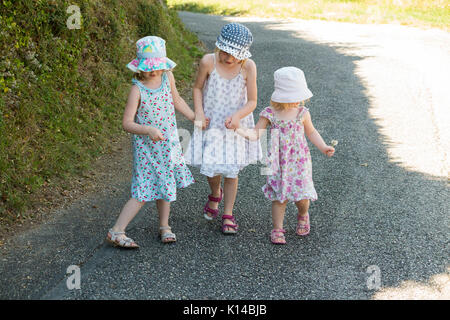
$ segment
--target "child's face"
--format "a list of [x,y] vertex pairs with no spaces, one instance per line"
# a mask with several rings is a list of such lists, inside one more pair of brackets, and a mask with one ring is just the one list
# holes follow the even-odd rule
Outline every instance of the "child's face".
[[240,62],[240,61],[230,54],[224,51],[220,50],[219,53],[219,58],[220,62],[230,66],[232,66]]
[[143,78],[147,80],[150,80],[154,78],[159,77],[163,74],[164,70],[154,70],[156,71],[146,72],[142,72]]

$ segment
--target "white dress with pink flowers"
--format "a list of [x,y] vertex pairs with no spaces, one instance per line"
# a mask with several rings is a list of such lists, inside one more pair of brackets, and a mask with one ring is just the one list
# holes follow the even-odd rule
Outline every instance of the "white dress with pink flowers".
[[265,197],[272,201],[278,201],[283,202],[287,200],[294,202],[305,199],[309,199],[313,201],[317,199],[317,195],[312,178],[312,165],[310,153],[304,132],[304,127],[302,121],[303,115],[309,110],[302,106],[297,117],[292,120],[281,120],[276,118],[271,107],[267,107],[260,113],[260,117],[267,118],[271,124],[271,145],[268,152],[269,166],[272,175],[268,175],[266,184],[262,187]]

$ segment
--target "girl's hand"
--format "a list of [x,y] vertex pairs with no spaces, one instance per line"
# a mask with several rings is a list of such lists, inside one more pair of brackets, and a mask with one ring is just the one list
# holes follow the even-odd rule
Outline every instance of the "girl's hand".
[[329,157],[332,157],[334,155],[335,151],[334,147],[326,145],[321,151],[323,152],[321,153],[323,153]]
[[227,129],[231,129],[235,130],[239,128],[240,126],[240,119],[237,117],[233,116],[231,117],[227,117],[225,121],[225,126]]
[[160,130],[154,127],[149,126],[148,133],[148,135],[153,142],[161,141],[162,140],[166,140],[166,139],[162,134]]
[[202,127],[203,130],[209,127],[210,122],[210,118],[205,118],[205,125],[203,126]]
[[210,122],[210,118],[207,118],[203,115],[198,115],[196,114],[194,122],[194,125],[201,129],[202,130],[206,130],[204,129],[208,128]]

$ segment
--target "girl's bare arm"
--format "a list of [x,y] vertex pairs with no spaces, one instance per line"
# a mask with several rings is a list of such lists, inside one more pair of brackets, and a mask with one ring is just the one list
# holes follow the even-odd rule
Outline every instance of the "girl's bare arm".
[[328,146],[324,141],[320,134],[315,128],[312,123],[311,116],[309,112],[308,110],[303,117],[303,122],[305,130],[305,133],[308,138],[321,152],[329,157],[333,156],[335,151],[335,150],[332,146]]
[[254,111],[257,105],[257,70],[256,65],[253,60],[249,59],[245,63],[244,68],[246,75],[247,99],[247,103],[232,116],[231,118],[227,119],[226,127],[230,129],[234,129],[238,128],[238,122],[245,117]]
[[254,141],[259,139],[263,131],[261,130],[265,130],[270,122],[267,118],[263,117],[260,117],[254,128],[237,128],[235,132],[249,140]]
[[151,126],[143,125],[139,124],[135,122],[135,117],[140,100],[140,93],[139,88],[135,85],[133,85],[130,91],[125,109],[123,118],[122,125],[125,131],[133,134],[142,135],[149,135],[152,141],[165,140],[161,132],[156,128]]
[[205,129],[206,127],[206,121],[204,113],[203,104],[203,89],[205,82],[209,75],[209,71],[212,67],[213,63],[213,55],[205,55],[200,61],[198,70],[195,82],[193,88],[193,94],[195,117],[196,121],[202,121],[202,128]]
[[180,95],[176,87],[175,80],[173,73],[169,71],[167,73],[170,83],[171,91],[175,109],[180,112],[188,119],[193,122],[194,122],[195,118],[195,114],[192,109],[191,109]]

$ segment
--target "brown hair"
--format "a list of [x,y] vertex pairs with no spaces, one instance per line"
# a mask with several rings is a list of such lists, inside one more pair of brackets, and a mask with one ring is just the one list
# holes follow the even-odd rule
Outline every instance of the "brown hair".
[[[138,80],[141,81],[145,80],[143,73],[144,72],[136,72],[138,73],[134,73],[133,77]],[[165,72],[168,70],[162,70]]]
[[136,80],[142,81],[144,80],[143,73],[139,72],[140,73],[134,73],[133,78],[138,79]]

